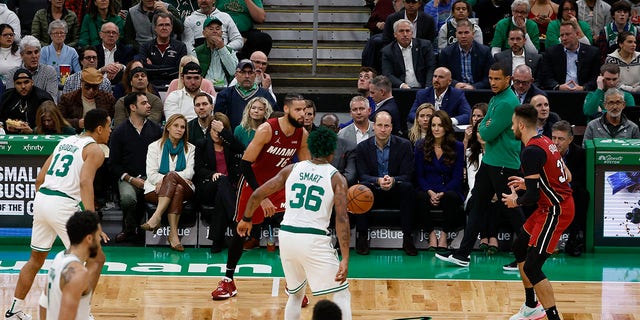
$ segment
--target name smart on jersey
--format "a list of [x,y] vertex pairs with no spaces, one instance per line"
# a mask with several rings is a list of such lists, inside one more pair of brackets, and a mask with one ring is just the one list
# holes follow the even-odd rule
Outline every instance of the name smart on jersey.
[[305,172],[300,172],[299,175],[299,179],[302,181],[310,181],[314,183],[318,183],[323,177],[323,176],[317,174]]

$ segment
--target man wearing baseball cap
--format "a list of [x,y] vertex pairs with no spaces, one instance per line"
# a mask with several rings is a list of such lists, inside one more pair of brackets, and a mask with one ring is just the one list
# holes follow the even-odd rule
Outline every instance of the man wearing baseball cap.
[[[0,122],[4,122],[7,133],[26,134],[34,133],[32,129],[36,126],[36,112],[41,103],[47,100],[53,101],[51,95],[44,90],[35,86],[31,72],[23,68],[18,68],[13,76],[13,81],[14,87],[5,91],[0,100]],[[9,119],[15,121],[6,121]]]
[[256,68],[252,61],[248,59],[242,59],[237,66],[235,72],[236,85],[226,88],[217,95],[215,105],[214,111],[225,113],[229,118],[231,123],[231,127],[234,128],[240,123],[244,109],[249,100],[255,97],[264,97],[271,105],[274,110],[283,110],[277,106],[276,102],[268,90],[259,86],[255,82],[256,74],[255,72]]
[[235,51],[240,51],[244,44],[244,40],[233,19],[230,15],[217,9],[216,6],[216,0],[198,0],[199,10],[195,11],[189,16],[184,19],[184,32],[181,39],[187,47],[187,51],[191,54],[194,49],[205,42],[206,35],[204,35],[203,29],[208,25],[207,18],[215,18],[222,22],[221,36],[227,46]]
[[[182,79],[184,86],[182,89],[172,91],[165,100],[164,107],[164,112],[165,118],[169,118],[172,115],[178,113],[183,115],[190,121],[198,117],[197,113],[194,110],[194,105],[193,98],[197,93],[201,92],[200,87],[202,82],[201,69],[199,65],[193,62],[189,62],[183,66],[182,73]],[[192,132],[189,132],[189,136],[191,136]]]
[[225,88],[232,80],[236,65],[238,62],[235,51],[229,46],[225,45],[223,34],[223,24],[221,20],[215,17],[209,17],[204,21],[202,34],[205,36],[205,43],[195,48],[195,52],[202,70],[201,74],[207,79],[211,80],[216,88]]
[[103,79],[103,74],[96,69],[91,67],[81,70],[82,85],[81,89],[76,90],[66,94],[62,95],[58,106],[66,120],[76,129],[77,133],[81,133],[84,129],[84,116],[86,112],[92,109],[103,109],[108,112],[110,117],[114,117],[114,105],[116,101],[112,94],[99,90],[99,87]]

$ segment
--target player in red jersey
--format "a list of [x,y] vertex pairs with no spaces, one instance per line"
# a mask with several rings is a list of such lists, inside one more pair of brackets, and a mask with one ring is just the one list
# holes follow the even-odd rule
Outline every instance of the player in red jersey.
[[[547,137],[537,133],[536,125],[537,119],[537,110],[529,104],[516,107],[512,119],[512,129],[516,138],[524,143],[525,147],[521,153],[521,163],[524,177],[509,177],[510,194],[502,193],[502,200],[507,207],[512,208],[523,205],[531,205],[537,203],[538,209],[527,219],[513,245],[513,251],[516,258],[524,286],[526,301],[517,313],[509,319],[541,319],[546,315],[549,320],[561,320],[556,307],[552,286],[542,270],[543,264],[553,252],[563,232],[573,220],[575,208],[570,185],[571,175],[564,163],[556,145]],[[522,196],[518,197],[516,190],[526,190]],[[537,295],[540,303],[536,302],[535,295]]]
[[[299,161],[311,159],[307,144],[308,132],[303,128],[306,103],[303,96],[295,94],[288,94],[284,101],[284,116],[270,119],[258,127],[254,137],[245,151],[241,162],[242,176],[239,184],[240,188],[237,199],[236,208],[236,222],[241,220],[248,200],[254,190],[274,176],[283,168],[288,165],[296,154]],[[232,226],[233,238],[228,250],[228,254],[225,277],[218,283],[218,287],[212,292],[212,299],[221,300],[235,296],[237,292],[233,278],[237,264],[243,252],[243,244],[245,239],[238,234],[235,226]],[[249,220],[254,226],[262,223],[265,217],[270,217],[277,213],[283,213],[285,209],[285,193],[284,189],[273,194],[261,202],[260,206]]]

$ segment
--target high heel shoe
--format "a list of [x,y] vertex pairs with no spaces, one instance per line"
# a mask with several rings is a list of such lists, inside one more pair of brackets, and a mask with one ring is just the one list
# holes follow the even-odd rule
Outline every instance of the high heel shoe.
[[182,244],[180,243],[174,246],[171,242],[171,240],[168,240],[170,247],[172,250],[180,252],[184,252],[185,250]]
[[141,225],[140,224],[140,228],[147,231],[152,231],[150,232],[154,233],[160,228],[160,224],[154,227],[150,227],[152,226],[147,222]]

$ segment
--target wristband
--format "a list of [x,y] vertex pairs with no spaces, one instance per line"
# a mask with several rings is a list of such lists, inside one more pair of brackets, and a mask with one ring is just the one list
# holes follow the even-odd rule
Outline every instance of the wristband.
[[242,217],[242,221],[247,222],[252,222],[252,217],[248,217],[244,216]]
[[133,178],[131,175],[130,178],[128,180],[129,183],[131,183],[133,179]]

